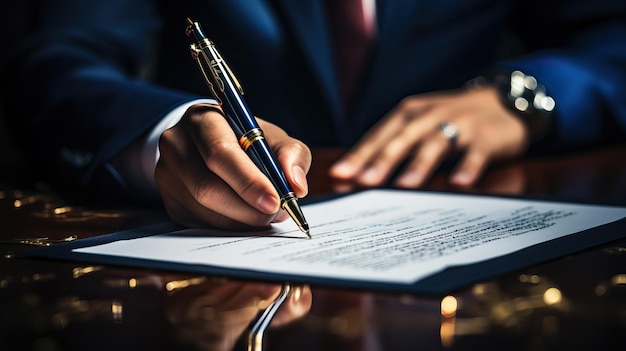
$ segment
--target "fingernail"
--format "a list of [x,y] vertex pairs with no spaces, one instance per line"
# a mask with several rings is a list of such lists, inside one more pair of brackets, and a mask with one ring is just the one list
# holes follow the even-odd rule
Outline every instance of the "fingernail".
[[354,189],[353,185],[346,183],[339,183],[337,184],[333,184],[333,191],[339,193],[346,193],[351,191]]
[[278,207],[278,201],[272,196],[268,194],[263,194],[259,199],[257,203],[258,208],[262,211],[269,214],[276,212]]
[[278,223],[286,220],[289,218],[289,214],[286,211],[282,210],[280,211],[279,211],[277,215],[274,219],[274,222]]
[[454,184],[461,185],[466,185],[470,183],[471,179],[471,174],[465,171],[461,171],[456,173],[455,173],[451,179],[451,180]]
[[299,166],[294,166],[293,169],[294,180],[297,185],[301,188],[305,190],[308,189],[306,177],[306,175],[303,169]]
[[372,168],[369,168],[361,175],[360,180],[365,183],[371,184],[380,182],[381,174],[380,170],[374,167],[370,167]]
[[405,173],[404,173],[397,179],[396,180],[396,184],[401,187],[415,187],[422,183],[422,175],[420,172],[416,171],[409,171]]
[[331,168],[331,172],[333,175],[340,176],[349,176],[353,174],[354,172],[354,167],[351,163],[344,161],[340,161],[332,166]]
[[260,283],[256,286],[262,298],[267,298],[273,295],[279,291],[280,291],[280,285],[272,284]]

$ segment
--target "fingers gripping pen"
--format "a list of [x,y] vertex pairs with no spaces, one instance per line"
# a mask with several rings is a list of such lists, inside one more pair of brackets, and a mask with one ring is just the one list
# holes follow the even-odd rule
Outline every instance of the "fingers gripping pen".
[[271,181],[281,197],[281,207],[286,210],[301,230],[310,238],[309,226],[302,212],[295,194],[288,184],[285,176],[277,160],[265,139],[264,134],[243,98],[243,90],[237,79],[216,48],[213,42],[205,36],[197,22],[187,19],[188,23],[186,34],[192,39],[191,50],[192,56],[196,61],[213,96],[221,107],[229,124],[239,139],[239,144],[257,166]]

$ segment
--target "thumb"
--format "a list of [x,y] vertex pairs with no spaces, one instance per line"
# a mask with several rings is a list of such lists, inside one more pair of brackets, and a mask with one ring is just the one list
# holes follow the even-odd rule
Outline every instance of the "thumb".
[[291,137],[280,128],[266,121],[259,120],[261,127],[264,131],[266,138],[282,169],[289,184],[292,188],[298,198],[305,197],[308,193],[308,184],[306,176],[311,167],[312,157],[310,149],[304,143],[297,139]]

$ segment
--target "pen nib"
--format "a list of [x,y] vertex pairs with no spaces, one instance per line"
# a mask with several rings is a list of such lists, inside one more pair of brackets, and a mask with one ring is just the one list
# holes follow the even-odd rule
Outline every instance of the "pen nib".
[[283,199],[282,208],[287,211],[290,216],[296,223],[301,231],[306,234],[310,240],[311,236],[308,224],[303,214],[295,196],[296,195],[289,194],[292,195]]

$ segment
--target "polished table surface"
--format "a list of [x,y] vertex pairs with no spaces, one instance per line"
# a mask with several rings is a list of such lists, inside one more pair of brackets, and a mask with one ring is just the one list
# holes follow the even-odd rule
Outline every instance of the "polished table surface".
[[[193,275],[184,273],[102,266],[25,258],[19,253],[30,247],[27,240],[48,238],[34,243],[52,243],[75,237],[84,238],[160,222],[168,219],[160,208],[104,201],[67,192],[40,179],[24,179],[18,176],[6,176],[0,183],[0,297],[0,350],[247,350],[248,330],[260,311],[272,302],[281,287],[272,283]],[[624,232],[624,239],[484,281],[442,296],[426,296],[341,289],[313,285],[296,287],[279,310],[263,339],[263,350],[555,350],[626,350],[626,236]],[[626,206],[626,145],[614,145],[586,151],[539,158],[530,158],[493,167],[481,183],[471,189],[453,189],[446,184],[444,172],[437,174],[425,190],[502,195]],[[309,178],[312,197],[328,194],[332,189],[326,173],[327,166],[341,154],[341,150],[316,150]]]

